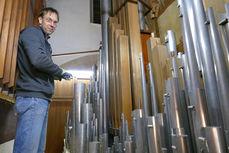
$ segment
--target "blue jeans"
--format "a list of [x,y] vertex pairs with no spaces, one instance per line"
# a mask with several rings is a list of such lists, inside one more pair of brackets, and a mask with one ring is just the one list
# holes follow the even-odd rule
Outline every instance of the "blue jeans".
[[48,118],[49,102],[46,100],[38,98],[18,97],[17,96],[16,101],[14,108],[15,113],[18,117],[17,126],[17,131],[14,143],[14,146],[13,153],[44,153],[46,144],[47,122]]

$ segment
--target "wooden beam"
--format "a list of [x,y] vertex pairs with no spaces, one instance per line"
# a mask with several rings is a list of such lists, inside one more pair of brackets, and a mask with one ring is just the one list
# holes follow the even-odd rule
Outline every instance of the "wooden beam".
[[[26,16],[25,25],[27,26],[29,23],[29,16],[32,15],[33,17],[33,14],[30,14],[31,1],[29,0],[28,0],[27,5]],[[32,13],[33,13],[33,12],[32,11]]]
[[7,0],[0,0],[0,5],[1,3],[0,8],[0,36],[1,34],[2,25],[3,21],[2,23],[3,19],[4,11],[5,5],[5,1]]
[[24,0],[24,2],[23,13],[21,14],[23,14],[22,17],[21,25],[21,29],[24,29],[26,26],[26,17],[28,4],[28,0]]
[[1,54],[0,59],[0,78],[3,78],[4,67],[5,65],[6,52],[8,40],[9,30],[10,23],[11,11],[12,13],[13,0],[7,0],[5,4],[4,14],[2,28],[0,39],[0,56]]
[[34,14],[34,18],[33,25],[36,25],[34,26],[38,25],[38,20],[37,22],[38,18],[38,17],[40,9],[40,0],[36,0]]
[[23,28],[21,25],[23,17],[24,14],[23,14],[25,7],[26,3],[22,0],[19,0],[18,14],[17,17],[17,24],[15,34],[14,40],[13,53],[11,67],[10,77],[10,81],[8,85],[9,88],[14,86],[15,82],[16,66],[17,56],[18,42],[20,30]]
[[[132,104],[131,85],[131,80],[130,76],[131,76],[130,72],[130,68],[129,51],[129,47],[128,36],[124,35],[120,35],[118,39],[118,55],[119,75],[119,80],[120,94],[121,100],[120,98],[122,111],[125,115],[125,119],[128,120],[128,124],[131,125],[132,125],[132,115],[131,117],[132,111]],[[129,130],[131,134],[131,126],[129,126]]]
[[149,62],[151,62],[152,66],[152,71],[154,79],[155,85],[156,98],[157,100],[159,112],[163,112],[163,105],[162,107],[163,99],[163,95],[165,92],[165,81],[167,78],[167,70],[166,63],[168,56],[167,50],[166,46],[162,45],[157,45],[155,46],[153,41],[150,41],[153,39],[149,39],[147,42],[148,53],[149,57]]
[[78,52],[64,53],[58,54],[54,54],[51,56],[63,56],[68,55],[81,54],[86,54],[95,53],[99,53],[99,50],[93,50],[89,51],[78,51],[80,52],[76,51]]
[[116,124],[116,118],[115,120],[116,115],[115,110],[114,98],[113,75],[113,50],[114,46],[113,31],[112,29],[114,25],[118,27],[118,19],[115,17],[110,17],[108,20],[108,55],[109,61],[108,59],[109,65],[109,107],[110,117],[112,125],[112,128],[115,128]]
[[111,75],[112,87],[111,91],[112,93],[113,99],[112,103],[113,102],[114,115],[115,123],[115,128],[119,128],[118,112],[117,97],[117,92],[116,87],[117,89],[116,76],[116,59],[115,55],[116,57],[115,46],[115,41],[114,37],[115,33],[115,30],[120,29],[121,29],[121,26],[120,25],[116,23],[112,23],[111,26],[111,34],[112,44],[111,48],[112,46],[111,55]]
[[139,53],[142,52],[141,40],[140,33],[139,17],[138,12],[138,5],[134,3],[127,2],[126,7],[125,5],[126,12],[127,26],[127,30],[126,32],[129,38],[129,43],[130,47],[129,49],[130,55],[130,59],[131,75],[132,93],[133,109],[139,108],[138,107],[138,101],[140,98],[142,102],[142,93],[141,74],[139,57]]
[[118,51],[119,50],[118,45],[118,40],[119,36],[124,34],[124,31],[119,29],[116,29],[114,33],[114,50],[115,66],[115,76],[116,82],[115,80],[116,84],[116,106],[118,118],[119,125],[123,124],[121,122],[121,113],[123,113],[122,110],[121,98],[120,89],[120,82],[119,84],[120,80],[119,75],[120,70],[118,59],[119,58]]
[[9,30],[10,28],[9,34],[7,47],[6,52],[6,57],[4,71],[3,80],[3,84],[8,83],[9,83],[10,79],[11,66],[12,60],[13,47],[15,34],[16,24],[18,8],[18,4],[19,0],[15,0],[13,4],[12,12],[10,20],[10,25]]

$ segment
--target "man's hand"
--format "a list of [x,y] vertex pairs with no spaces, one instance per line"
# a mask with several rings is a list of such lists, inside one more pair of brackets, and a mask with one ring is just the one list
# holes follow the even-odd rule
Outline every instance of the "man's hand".
[[64,72],[61,77],[66,80],[69,80],[73,78],[72,74],[67,72]]
[[63,77],[63,79],[68,80],[72,79],[73,78],[72,74],[67,72],[66,70],[62,69],[62,73],[60,81]]

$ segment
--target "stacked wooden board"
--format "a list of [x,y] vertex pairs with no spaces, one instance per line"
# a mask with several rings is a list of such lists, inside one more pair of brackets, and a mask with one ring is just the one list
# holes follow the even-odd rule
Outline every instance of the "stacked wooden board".
[[[43,0],[38,0],[34,1],[28,0],[0,0],[0,56],[0,92],[6,95],[3,97],[11,96],[13,96],[14,86],[15,85],[16,71],[17,48],[19,34],[22,29],[29,25],[33,25],[34,20],[33,3],[37,3],[36,8],[39,11],[44,5],[45,4]],[[11,99],[10,97],[8,98]]]
[[[110,99],[110,112],[112,127],[114,129],[118,129],[121,125],[121,114],[124,113],[125,117],[131,125],[131,113],[133,109],[139,108],[138,103],[140,99],[142,102],[142,94],[141,75],[140,66],[139,53],[142,52],[141,37],[139,21],[138,8],[137,0],[128,1],[124,0],[117,0],[112,2],[112,8],[114,16],[108,20],[108,26],[109,66],[109,81],[110,89],[109,87]],[[128,128],[131,129],[131,127]]]

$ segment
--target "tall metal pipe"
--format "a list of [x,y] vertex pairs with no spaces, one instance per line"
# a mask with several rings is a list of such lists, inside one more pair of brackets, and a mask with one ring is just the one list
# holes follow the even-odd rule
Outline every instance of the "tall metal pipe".
[[[186,106],[190,106],[191,105],[190,102],[190,97],[188,97],[192,95],[188,94],[191,92],[190,85],[191,81],[190,80],[190,74],[188,65],[187,60],[187,56],[184,54],[182,54],[181,57],[181,65],[180,69],[182,73],[184,89],[184,94],[185,98]],[[188,111],[189,124],[190,126],[191,134],[192,142],[191,140],[193,147],[195,153],[196,151],[196,145],[194,139],[195,141],[195,136],[193,132],[191,131],[194,131],[193,120],[192,112]]]
[[[179,132],[175,135],[181,136],[185,134],[186,136],[187,134],[187,148],[184,149],[187,150],[190,152],[192,152],[192,148],[190,143],[191,141],[191,136],[189,120],[188,116],[187,107],[185,101],[184,93],[185,92],[181,91],[180,82],[178,78],[169,78],[166,82],[166,90],[167,92],[170,96],[168,104],[168,108],[170,111],[170,115],[169,113],[170,119],[170,125],[171,129],[175,129]],[[181,145],[182,141],[181,141],[177,141],[177,139],[173,140],[178,142],[174,142],[172,143],[176,143],[179,147]],[[184,129],[185,132],[184,133],[180,133],[179,129]]]
[[[107,22],[109,17],[110,17],[111,13],[111,1],[109,0],[100,0],[101,16],[101,24],[102,38],[102,42],[103,46],[102,53],[103,59],[102,63],[104,64],[104,71],[105,69],[103,76],[104,76],[104,80],[105,82],[103,88],[103,102],[104,102],[106,106],[106,110],[110,109],[109,108],[109,91],[108,93],[109,85],[109,73],[108,56],[109,52],[108,51],[108,26]],[[104,130],[107,134],[108,130],[108,124],[109,114],[107,111],[105,115],[106,116],[104,121],[106,125],[104,128]]]
[[193,39],[194,50],[195,52],[197,63],[199,71],[203,70],[202,69],[202,63],[200,53],[200,47],[197,27],[193,25],[196,25],[196,20],[194,12],[193,4],[193,0],[185,0],[184,2],[186,6],[189,6],[187,7],[186,7],[188,15],[189,24],[194,26],[190,26],[191,34],[191,35]]
[[200,144],[198,138],[201,134],[200,131],[201,127],[205,127],[210,124],[209,123],[208,114],[207,110],[206,103],[205,95],[202,88],[200,75],[199,72],[195,52],[194,54],[194,49],[193,40],[191,36],[190,23],[189,25],[187,10],[185,3],[184,5],[184,0],[178,0],[178,5],[180,13],[180,16],[182,28],[182,32],[184,45],[185,53],[187,57],[187,60],[188,64],[191,83],[190,82],[190,87],[191,91],[189,95],[190,100],[190,104],[189,109],[191,112],[193,120],[194,129],[195,141],[197,145],[197,152],[200,153]]
[[229,139],[229,113],[228,115],[229,105],[228,101],[229,99],[229,70],[227,66],[226,60],[224,56],[223,48],[221,44],[220,37],[218,31],[216,22],[213,9],[211,6],[209,9],[208,7],[208,18],[210,22],[209,26],[211,35],[212,47],[213,47],[212,51],[216,68],[217,85],[220,99],[220,104],[222,112],[222,115],[224,123],[224,127],[226,131],[226,135],[228,141]]
[[74,86],[74,98],[72,102],[72,147],[73,153],[77,153],[75,152],[76,148],[75,148],[76,146],[76,132],[77,124],[79,124],[81,120],[81,104],[83,103],[85,94],[85,84],[83,83],[75,83]]
[[164,113],[158,113],[155,117],[156,129],[158,129],[159,137],[160,144],[161,148],[161,151],[164,150],[164,152],[169,152],[170,142],[170,137],[168,131],[169,130],[168,127],[166,116]]
[[87,138],[86,133],[87,135],[87,124],[82,124],[78,123],[77,125],[76,123],[76,140],[75,149],[73,153],[87,153],[88,151],[88,147]]
[[185,134],[188,134],[189,129],[188,118],[186,103],[184,106],[185,101],[184,100],[186,99],[183,99],[181,94],[181,90],[179,86],[179,79],[177,78],[169,78],[166,82],[166,90],[167,92],[170,96],[168,104],[169,107],[167,108],[170,110],[170,114],[169,114],[171,122],[170,123],[171,128],[184,128],[186,132]]
[[83,104],[85,95],[85,84],[83,83],[75,83],[74,86],[74,93],[73,108],[74,112],[72,113],[76,116],[73,116],[73,119],[76,118],[76,120],[74,120],[80,123],[81,119],[81,104]]
[[149,153],[160,153],[161,149],[161,144],[158,142],[160,142],[159,140],[160,138],[159,133],[159,129],[157,129],[155,118],[157,117],[154,116],[150,116],[146,118],[147,130],[148,143],[150,144],[149,147]]
[[145,75],[144,64],[142,52],[140,52],[140,59],[141,73],[142,89],[143,101],[143,105],[145,116],[149,116],[150,115],[149,112],[149,108],[148,103],[149,103],[148,99],[146,81]]
[[178,68],[176,59],[177,55],[177,51],[175,38],[174,33],[172,30],[168,30],[167,33],[167,40],[169,41],[167,41],[169,48],[168,48],[170,55],[172,58],[172,67],[173,77],[179,78]]
[[174,135],[173,137],[173,141],[176,143],[172,145],[173,152],[182,153],[191,153],[190,150],[189,146],[188,145],[188,136],[186,135]]
[[133,141],[125,141],[124,144],[125,149],[125,153],[135,153],[134,148]]
[[89,142],[89,153],[100,153],[100,142],[96,141],[91,141],[93,142]]
[[219,24],[221,29],[222,35],[223,40],[227,56],[227,60],[229,61],[229,25],[228,21],[229,17],[228,19],[229,13],[229,3],[226,3],[225,5],[226,13],[224,14],[219,14],[219,22],[220,20]]
[[126,139],[126,131],[125,118],[124,113],[122,113],[121,116],[122,125],[121,126],[121,132],[120,130],[121,134],[120,137],[121,135],[121,143],[124,143]]
[[103,134],[104,130],[104,115],[103,110],[104,104],[103,106],[103,101],[100,97],[99,104],[99,136]]
[[92,69],[93,74],[92,75],[92,81],[94,81],[94,83],[97,79],[97,68],[96,64],[93,64]]
[[136,152],[139,153],[146,153],[148,152],[148,148],[146,132],[145,121],[144,113],[143,113],[142,109],[137,109],[132,112],[133,120],[134,125],[135,123],[134,131],[136,146]]
[[156,95],[155,89],[153,76],[152,71],[152,67],[150,62],[148,65],[148,70],[150,82],[150,91],[151,97],[152,111],[152,115],[155,116],[158,112],[158,108],[157,104]]
[[223,132],[221,128],[219,127],[205,127],[201,129],[201,130],[203,137],[200,137],[200,142],[202,139],[203,148],[204,152],[221,153],[227,153],[227,151],[223,135]]
[[142,3],[138,1],[138,8],[139,16],[140,30],[143,31],[145,30],[145,19],[144,12],[144,8]]
[[198,29],[197,35],[198,33],[200,45],[200,53],[202,61],[203,71],[204,84],[206,93],[207,104],[209,113],[210,124],[216,126],[221,126],[223,125],[221,111],[220,113],[219,97],[217,87],[216,77],[214,69],[214,64],[213,60],[211,44],[210,45],[209,35],[206,23],[206,16],[202,0],[194,0],[193,3],[196,20],[196,24]]
[[82,123],[86,123],[87,125],[87,140],[90,141],[92,140],[92,135],[91,126],[91,122],[93,115],[93,113],[92,104],[85,103],[81,105],[81,121]]

